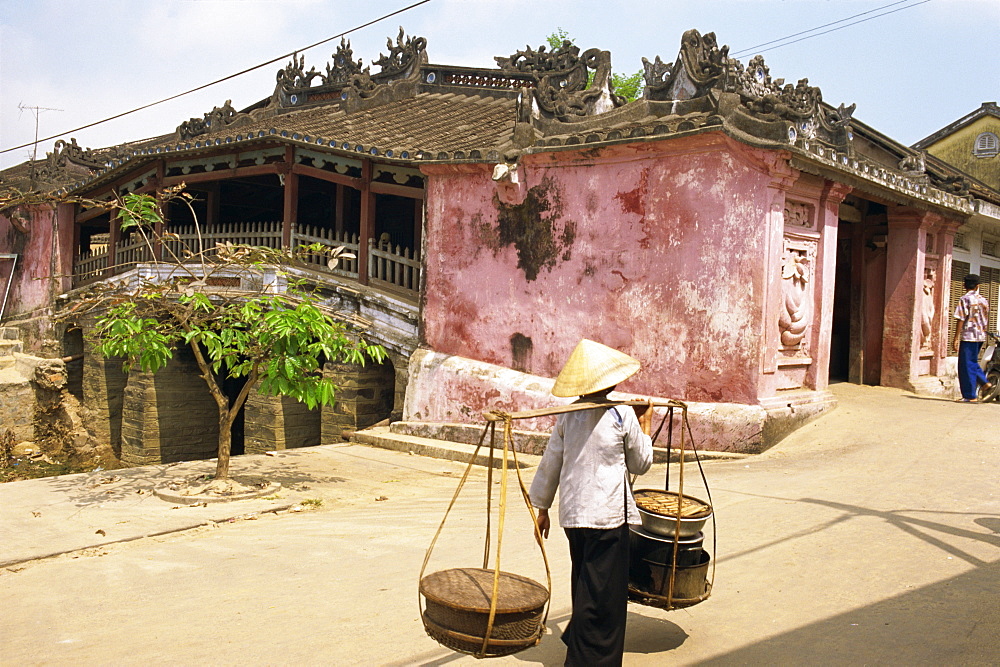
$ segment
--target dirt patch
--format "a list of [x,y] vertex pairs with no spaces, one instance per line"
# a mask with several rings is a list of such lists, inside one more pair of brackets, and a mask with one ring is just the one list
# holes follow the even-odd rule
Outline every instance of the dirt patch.
[[273,494],[280,490],[281,485],[263,478],[254,476],[236,476],[226,479],[215,479],[210,475],[198,475],[184,478],[178,478],[154,488],[155,495],[164,500],[185,504],[192,504],[226,502],[261,497]]

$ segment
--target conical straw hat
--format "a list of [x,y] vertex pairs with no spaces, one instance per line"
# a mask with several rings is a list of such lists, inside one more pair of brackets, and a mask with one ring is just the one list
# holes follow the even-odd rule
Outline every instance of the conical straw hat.
[[588,339],[582,339],[573,351],[558,376],[552,389],[552,395],[559,397],[575,397],[595,392],[615,385],[631,376],[639,370],[640,364],[637,360],[619,351]]

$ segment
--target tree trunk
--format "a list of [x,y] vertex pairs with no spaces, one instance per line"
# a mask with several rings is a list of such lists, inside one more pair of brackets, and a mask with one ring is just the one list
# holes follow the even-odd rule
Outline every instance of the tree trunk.
[[217,456],[217,466],[215,479],[228,479],[231,449],[232,431],[232,424],[235,416],[232,410],[224,410],[220,409],[219,416],[219,442]]

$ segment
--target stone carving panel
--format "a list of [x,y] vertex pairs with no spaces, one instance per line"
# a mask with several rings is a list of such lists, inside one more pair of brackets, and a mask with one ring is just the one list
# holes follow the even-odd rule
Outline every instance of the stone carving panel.
[[921,320],[920,341],[920,352],[931,352],[933,325],[937,310],[935,288],[937,272],[936,262],[929,258],[925,267],[922,294],[922,301],[920,309]]
[[790,201],[785,203],[784,217],[785,225],[790,227],[806,229],[814,229],[815,226],[813,218],[813,207],[808,204]]
[[805,336],[813,320],[813,279],[816,253],[816,241],[791,239],[785,238],[781,272],[783,301],[778,323],[782,350],[794,351],[796,356],[808,356]]

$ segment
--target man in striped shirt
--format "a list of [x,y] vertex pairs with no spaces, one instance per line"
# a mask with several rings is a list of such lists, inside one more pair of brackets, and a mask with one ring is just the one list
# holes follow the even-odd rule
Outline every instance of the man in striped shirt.
[[978,389],[979,385],[991,386],[978,363],[978,359],[981,347],[985,341],[989,309],[989,302],[979,293],[980,277],[975,274],[970,274],[963,279],[966,292],[955,309],[954,316],[958,321],[953,347],[958,353],[958,375],[962,397],[961,402],[977,402]]

